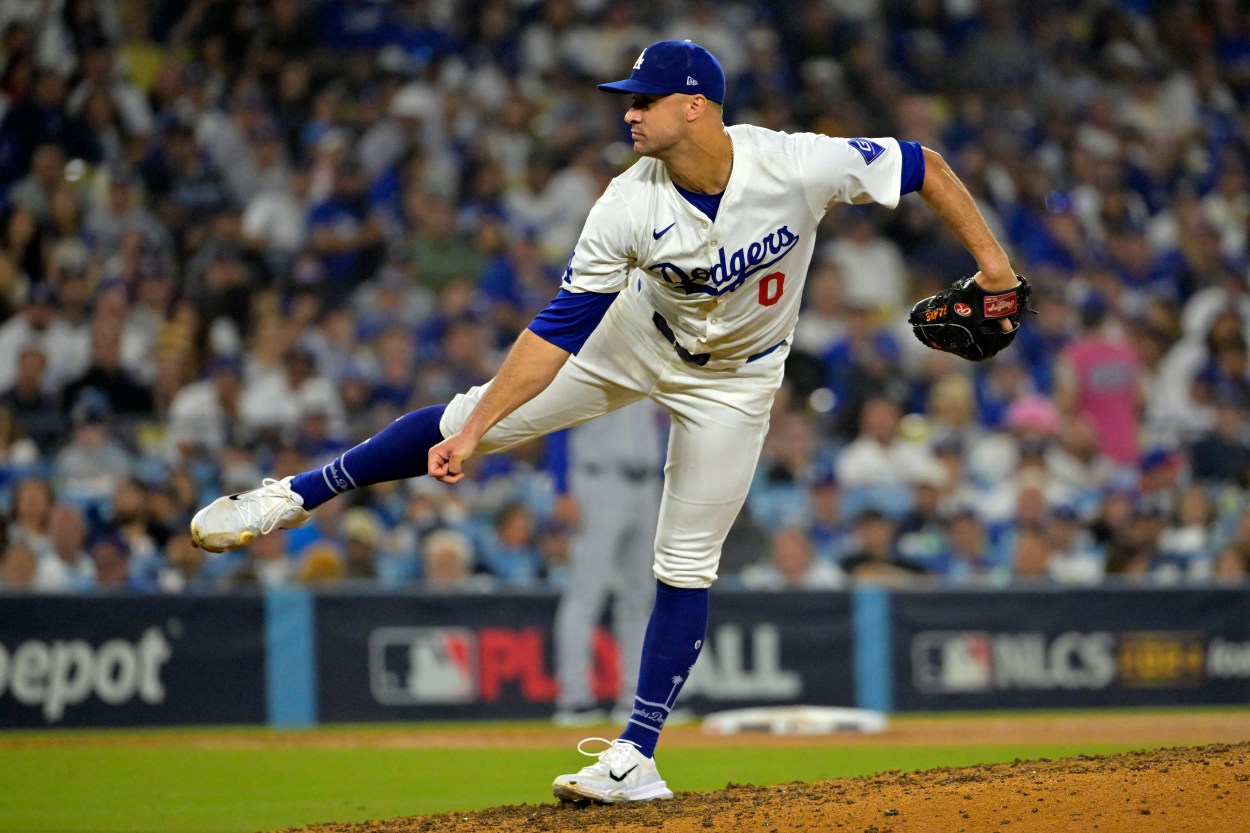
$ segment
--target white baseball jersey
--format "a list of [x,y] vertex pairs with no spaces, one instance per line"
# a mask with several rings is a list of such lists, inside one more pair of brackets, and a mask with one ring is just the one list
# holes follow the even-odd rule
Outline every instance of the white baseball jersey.
[[894,208],[900,197],[902,156],[895,138],[846,139],[810,134],[786,134],[748,125],[728,127],[734,150],[733,169],[714,222],[677,192],[662,161],[646,157],[615,178],[589,214],[562,286],[569,291],[621,292],[664,316],[679,343],[692,354],[710,354],[707,369],[731,368],[791,337],[797,320],[806,275],[815,246],[817,225],[831,204],[876,202]]
[[[655,576],[672,587],[708,587],[716,578],[722,544],[747,495],[768,425],[773,399],[783,377],[785,350],[770,351],[793,334],[819,221],[832,202],[897,204],[901,190],[902,152],[894,139],[837,139],[808,134],[789,135],[750,126],[728,127],[734,146],[733,169],[714,222],[677,192],[662,163],[646,157],[614,180],[590,213],[562,285],[572,292],[620,293],[579,351],[561,369],[549,386],[486,432],[477,449],[484,453],[506,450],[539,435],[580,423],[647,396],[672,416],[655,547]],[[486,390],[484,385],[452,399],[439,426],[446,437],[459,430]]]

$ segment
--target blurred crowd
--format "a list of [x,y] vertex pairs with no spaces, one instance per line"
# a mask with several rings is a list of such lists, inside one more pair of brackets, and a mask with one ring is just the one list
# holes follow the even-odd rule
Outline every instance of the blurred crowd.
[[567,573],[567,530],[559,512],[563,457],[544,442],[476,463],[472,478],[451,489],[423,478],[365,489],[323,506],[310,526],[261,538],[247,551],[212,556],[192,547],[188,517],[210,498],[320,465],[404,413],[488,380],[511,341],[552,296],[587,212],[610,179],[631,162],[621,99],[596,92],[594,83],[623,76],[646,43],[687,37],[712,49],[728,73],[727,121],[845,136],[898,136],[938,150],[953,164],[1033,288],[1035,309],[1013,347],[981,366],[923,349],[904,324],[909,305],[976,267],[916,197],[894,210],[838,206],[829,211],[757,480],[724,550],[723,582],[757,588],[840,587],[856,581],[969,583],[1240,580],[1250,564],[1250,251],[1250,11],[1238,0],[1063,0],[1039,5],[992,0],[800,0],[794,3],[606,0],[5,0],[0,22],[0,588],[156,592],[357,581],[447,590],[560,586]]

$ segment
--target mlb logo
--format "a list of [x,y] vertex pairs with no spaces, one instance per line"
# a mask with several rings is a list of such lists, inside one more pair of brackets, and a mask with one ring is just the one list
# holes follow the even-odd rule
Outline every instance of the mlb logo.
[[388,705],[460,704],[476,702],[479,690],[476,660],[478,654],[475,633],[465,628],[378,628],[371,633],[369,639],[369,659],[371,692],[377,702]]
[[913,680],[918,691],[934,694],[989,692],[993,683],[992,645],[989,634],[982,632],[925,632],[916,635],[912,643]]
[[990,318],[999,318],[1008,316],[1016,313],[1018,308],[1018,301],[1016,293],[1009,293],[998,296],[988,296],[984,298],[984,316]]

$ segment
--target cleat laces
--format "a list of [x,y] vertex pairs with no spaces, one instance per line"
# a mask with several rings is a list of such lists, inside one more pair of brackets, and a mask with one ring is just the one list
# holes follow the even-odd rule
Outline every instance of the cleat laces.
[[268,534],[274,531],[280,521],[284,519],[291,508],[302,509],[302,505],[281,481],[267,477],[262,482],[262,486],[252,498],[237,500],[235,506],[248,527],[255,526],[261,534]]
[[[592,737],[581,740],[577,745],[577,751],[583,755],[597,758],[597,764],[590,764],[582,770],[593,769],[599,765],[606,764],[610,770],[617,765],[625,763],[628,759],[628,754],[632,749],[639,748],[634,742],[621,739],[614,741],[599,737]],[[603,751],[596,752],[583,749],[583,745],[589,743],[600,743],[608,745]]]

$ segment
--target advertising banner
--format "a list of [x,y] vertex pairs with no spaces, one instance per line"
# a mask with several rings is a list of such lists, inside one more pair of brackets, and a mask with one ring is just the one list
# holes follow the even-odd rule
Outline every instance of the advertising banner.
[[[558,598],[550,593],[479,596],[358,596],[321,594],[315,600],[318,717],[325,722],[343,721],[549,717],[558,691],[552,657],[552,629]],[[678,703],[698,710],[791,704],[851,705],[853,696],[849,597],[844,594],[743,594],[714,592],[708,638]],[[594,633],[592,691],[609,706],[619,684],[619,655],[607,624]]]
[[1244,703],[1250,698],[1250,593],[1244,589],[1167,589],[896,593],[892,599],[894,706],[896,710],[993,709]]
[[262,603],[260,597],[32,597],[0,596],[0,728],[260,723],[265,719]]

